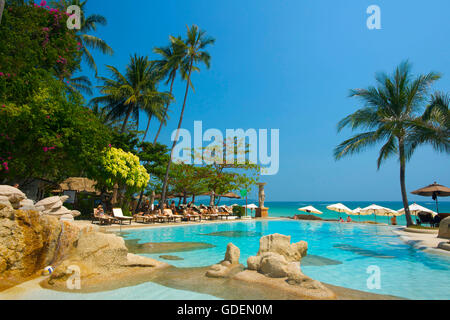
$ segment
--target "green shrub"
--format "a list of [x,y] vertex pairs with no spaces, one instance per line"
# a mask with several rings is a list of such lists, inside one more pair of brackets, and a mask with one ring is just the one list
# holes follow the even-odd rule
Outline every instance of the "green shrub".
[[241,206],[237,206],[233,207],[233,214],[239,217],[241,217],[245,215],[245,208]]

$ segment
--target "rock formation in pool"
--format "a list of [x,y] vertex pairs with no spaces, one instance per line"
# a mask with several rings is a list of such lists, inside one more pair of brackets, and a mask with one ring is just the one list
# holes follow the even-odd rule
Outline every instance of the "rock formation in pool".
[[267,287],[289,293],[304,299],[335,299],[336,297],[334,293],[319,282],[310,278],[302,273],[300,267],[300,260],[307,255],[307,243],[303,241],[296,243],[290,244],[291,237],[279,234],[273,234],[260,238],[260,250],[256,256],[249,257],[247,261],[248,269],[242,272],[243,266],[239,264],[239,248],[230,243],[228,246],[224,261],[219,264],[213,266],[206,272],[206,276],[212,278],[229,278],[235,281],[236,280],[256,286]]
[[3,197],[0,202],[0,291],[38,276],[47,265],[56,268],[46,284],[48,287],[62,288],[66,286],[65,281],[75,272],[73,266],[80,270],[82,283],[89,286],[92,281],[104,281],[115,277],[130,276],[130,274],[147,273],[160,268],[168,267],[169,265],[152,259],[128,253],[123,239],[112,234],[100,233],[97,226],[91,225],[79,226],[70,221],[59,220],[56,216],[48,215],[32,210],[16,210],[23,198],[22,193],[14,191],[8,195],[8,202]]
[[225,255],[225,259],[218,264],[214,265],[206,272],[206,276],[212,278],[228,278],[244,270],[244,266],[239,263],[240,253],[240,249],[230,242],[227,246],[227,250]]

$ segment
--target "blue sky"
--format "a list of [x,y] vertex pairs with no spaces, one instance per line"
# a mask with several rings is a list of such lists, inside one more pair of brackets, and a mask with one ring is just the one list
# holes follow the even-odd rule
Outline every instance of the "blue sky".
[[[185,35],[186,25],[196,24],[216,38],[216,44],[208,50],[212,56],[212,67],[192,76],[196,92],[189,93],[183,127],[192,131],[194,120],[202,120],[204,129],[217,128],[224,132],[228,128],[280,129],[280,169],[278,175],[261,177],[267,183],[266,198],[270,201],[386,200],[390,201],[401,200],[399,181],[399,166],[396,159],[388,160],[380,170],[376,169],[377,147],[359,155],[336,162],[332,155],[333,148],[351,134],[347,130],[337,135],[335,123],[361,106],[356,100],[348,98],[349,89],[366,87],[374,83],[374,73],[381,71],[391,72],[402,60],[410,59],[415,73],[435,71],[441,72],[443,77],[432,90],[450,91],[450,51],[448,14],[450,10],[450,2],[446,0],[384,0],[301,0],[240,0],[217,1],[213,0],[167,1],[146,0],[112,1],[88,0],[88,13],[100,13],[108,19],[108,26],[99,28],[95,34],[106,40],[115,51],[115,55],[111,57],[94,54],[101,75],[106,75],[104,65],[111,64],[123,71],[130,55],[136,53],[153,57],[152,47],[168,44],[168,35]],[[450,186],[449,156],[432,151],[430,147],[420,147],[407,167],[407,190],[411,191],[435,181]],[[159,141],[169,144],[171,131],[176,128],[184,93],[184,83],[177,82],[174,91],[176,102],[172,105],[171,118]],[[381,8],[382,30],[368,30],[366,8],[374,3]],[[155,136],[156,122],[152,123],[150,140]],[[409,194],[410,201],[425,199]]]

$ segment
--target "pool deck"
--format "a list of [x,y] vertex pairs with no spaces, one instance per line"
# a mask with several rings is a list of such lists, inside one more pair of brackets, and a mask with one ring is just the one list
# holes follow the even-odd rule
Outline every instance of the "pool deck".
[[450,252],[438,246],[449,242],[450,240],[437,237],[437,232],[429,233],[431,232],[417,232],[405,231],[406,227],[400,227],[393,230],[393,232],[399,236],[404,242],[412,246],[417,249],[432,253],[450,256]]

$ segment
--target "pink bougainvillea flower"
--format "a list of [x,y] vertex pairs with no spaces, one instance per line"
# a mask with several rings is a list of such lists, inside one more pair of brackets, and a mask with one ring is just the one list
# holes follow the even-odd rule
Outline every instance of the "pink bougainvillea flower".
[[2,72],[0,72],[0,76],[4,76],[4,73]]
[[48,115],[45,117],[48,119],[50,119],[50,116]]
[[40,4],[41,7],[43,7],[47,5],[47,2],[44,0],[42,0]]
[[47,147],[43,147],[43,151],[46,152],[48,151],[48,148]]

